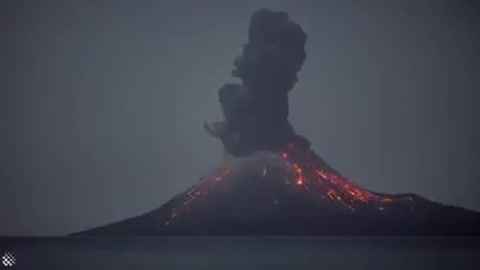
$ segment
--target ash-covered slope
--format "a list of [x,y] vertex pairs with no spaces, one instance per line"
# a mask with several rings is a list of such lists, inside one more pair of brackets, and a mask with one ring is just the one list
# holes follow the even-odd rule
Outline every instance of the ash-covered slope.
[[235,158],[224,164],[210,175],[201,179],[193,186],[157,209],[145,214],[119,222],[77,233],[71,235],[275,235],[480,235],[480,213],[457,207],[439,204],[413,194],[392,195],[380,194],[373,192],[354,184],[337,173],[310,150],[291,144],[284,153],[260,152],[245,158]]

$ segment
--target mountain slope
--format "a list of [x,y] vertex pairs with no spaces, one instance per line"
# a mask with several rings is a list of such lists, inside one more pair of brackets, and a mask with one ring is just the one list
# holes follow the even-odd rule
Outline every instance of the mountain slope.
[[298,144],[290,144],[287,150],[281,153],[267,152],[259,152],[248,157],[232,159],[218,168],[210,175],[202,178],[190,188],[151,212],[122,221],[76,233],[71,235],[276,235],[480,235],[480,213],[457,207],[440,204],[412,194],[389,195],[376,193],[356,185],[331,168],[311,150]]

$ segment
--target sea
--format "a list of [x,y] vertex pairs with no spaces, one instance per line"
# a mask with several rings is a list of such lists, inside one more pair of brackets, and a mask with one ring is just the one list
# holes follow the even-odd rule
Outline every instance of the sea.
[[466,269],[473,270],[480,269],[480,238],[476,237],[293,237],[267,237],[263,236],[253,237],[197,237],[185,236],[181,237],[0,237],[0,253],[2,257],[0,269],[26,269],[31,270],[48,269],[79,270],[110,269],[114,270],[135,269],[175,270],[180,269],[224,269],[228,270],[263,269],[286,269],[290,270],[305,269],[367,269],[398,270],[429,269],[435,270],[452,269]]

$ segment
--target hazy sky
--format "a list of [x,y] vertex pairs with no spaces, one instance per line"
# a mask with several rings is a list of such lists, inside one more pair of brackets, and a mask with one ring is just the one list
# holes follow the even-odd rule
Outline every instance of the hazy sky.
[[221,144],[203,131],[202,121],[222,118],[216,92],[223,83],[235,81],[230,76],[233,60],[246,40],[247,23],[252,12],[261,6],[286,11],[308,32],[307,51],[308,55],[297,86],[290,96],[290,119],[297,131],[311,140],[314,149],[334,167],[359,184],[376,191],[394,193],[414,192],[433,200],[480,210],[479,179],[480,132],[478,127],[480,71],[480,7],[473,1],[280,1],[2,1],[0,5],[0,162],[0,235],[61,235],[130,217],[154,209],[195,182],[221,160]]

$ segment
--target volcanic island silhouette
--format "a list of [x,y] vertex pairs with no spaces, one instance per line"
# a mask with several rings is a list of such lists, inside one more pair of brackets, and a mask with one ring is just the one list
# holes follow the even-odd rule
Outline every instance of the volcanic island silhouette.
[[248,31],[248,40],[239,56],[235,58],[232,76],[240,79],[241,84],[228,83],[219,88],[218,95],[224,117],[222,121],[204,123],[205,130],[211,135],[220,140],[229,158],[192,186],[155,210],[129,219],[71,234],[75,236],[92,235],[318,235],[480,235],[480,213],[459,207],[444,205],[413,194],[403,194],[391,195],[374,192],[358,185],[343,176],[329,165],[312,150],[307,139],[295,133],[288,119],[289,112],[288,95],[297,81],[297,75],[306,57],[305,44],[308,37],[299,24],[290,19],[287,13],[261,9],[251,15]]

